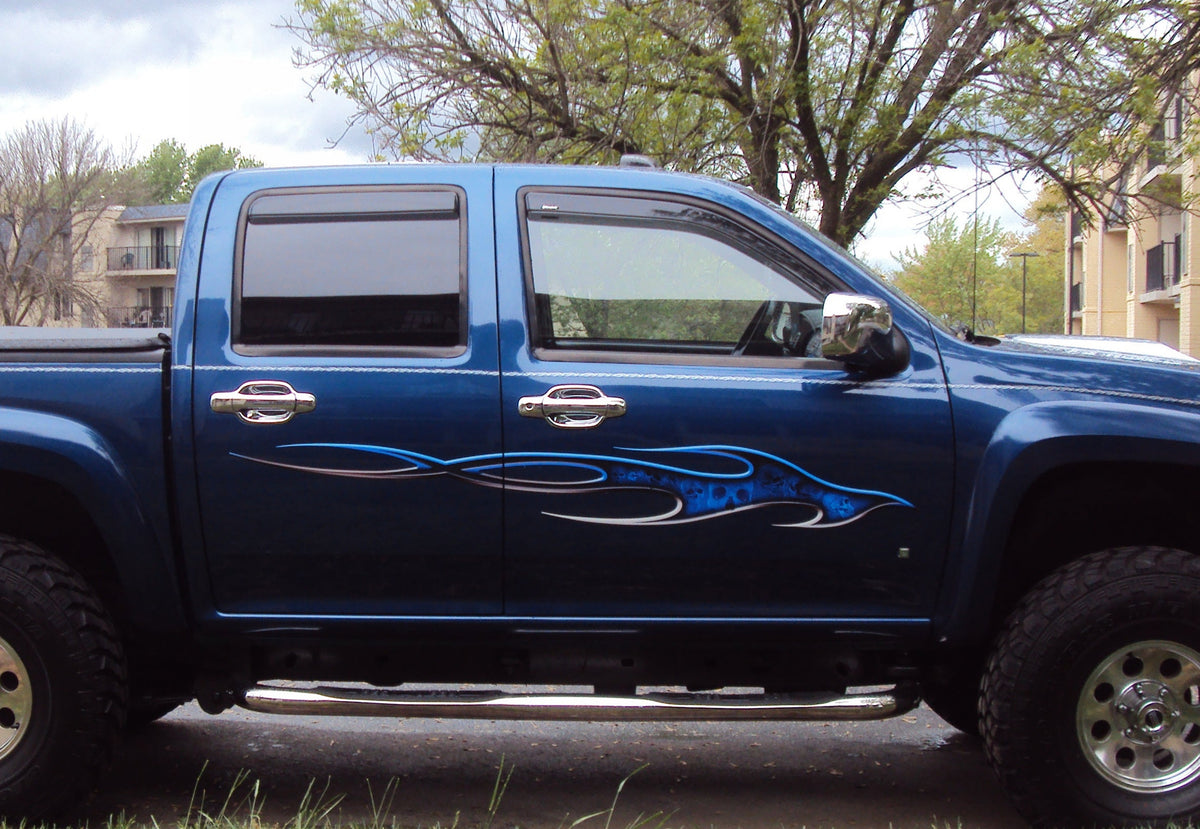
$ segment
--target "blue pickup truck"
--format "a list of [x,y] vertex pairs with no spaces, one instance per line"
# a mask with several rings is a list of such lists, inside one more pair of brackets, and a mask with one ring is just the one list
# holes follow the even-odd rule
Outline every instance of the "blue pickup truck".
[[[410,165],[234,172],[205,180],[191,204],[179,266],[175,328],[169,332],[4,330],[0,346],[0,813],[44,817],[90,791],[120,732],[194,698],[211,714],[235,705],[266,712],[537,719],[868,719],[904,713],[923,699],[954,726],[981,734],[989,760],[1019,810],[1035,825],[1151,824],[1200,816],[1200,382],[1195,362],[1093,351],[1083,338],[1062,344],[956,336],[794,217],[728,183],[644,169]],[[535,693],[549,684],[582,688],[581,693]],[[422,693],[413,683],[474,688]],[[528,685],[528,694],[479,690]]]

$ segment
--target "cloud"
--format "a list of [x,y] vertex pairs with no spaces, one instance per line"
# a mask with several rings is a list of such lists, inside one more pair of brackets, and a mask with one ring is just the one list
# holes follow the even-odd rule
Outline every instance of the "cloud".
[[110,20],[117,20],[159,16],[168,10],[201,11],[210,10],[225,4],[228,0],[173,0],[169,4],[158,0],[39,0],[36,10],[52,18],[65,19],[77,19],[92,16],[97,16]]
[[317,150],[333,150],[332,155],[363,161],[370,159],[373,149],[369,136],[359,127],[347,128],[347,119],[353,109],[349,103],[323,90],[314,90],[311,101],[301,97],[304,84],[289,85],[294,94],[283,96],[267,95],[256,101],[252,100],[248,107],[253,113],[253,117],[243,123],[248,139],[275,147],[280,151],[307,152]]
[[136,14],[133,3],[119,13],[107,14],[102,1],[98,5],[62,1],[5,13],[0,30],[0,52],[5,58],[0,64],[0,91],[8,95],[58,98],[79,87],[118,71],[131,60],[148,64],[185,59],[199,47],[201,40],[195,17],[204,17],[199,4],[164,5],[157,14],[148,9]]
[[326,150],[329,141],[342,135],[353,105],[321,89],[311,93],[304,72],[292,65],[293,36],[278,26],[294,10],[290,0],[189,0],[165,3],[140,0],[45,0],[35,8],[0,12],[0,53],[7,57],[0,65],[0,135],[15,130],[29,120],[70,116],[82,121],[119,148],[133,143],[142,155],[165,137],[180,140],[191,150],[212,142],[236,146],[269,164],[338,163],[367,160],[371,143],[360,130],[352,131],[337,150]]

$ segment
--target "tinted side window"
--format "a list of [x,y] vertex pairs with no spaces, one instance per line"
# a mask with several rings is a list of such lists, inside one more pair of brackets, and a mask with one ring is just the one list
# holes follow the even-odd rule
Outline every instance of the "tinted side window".
[[447,349],[466,345],[465,291],[461,194],[452,190],[377,189],[365,190],[320,190],[263,194],[252,200],[244,211],[235,342],[245,346],[372,346]]
[[798,277],[763,238],[715,212],[690,205],[614,196],[531,192],[526,199],[526,230],[539,346],[545,348],[596,349],[724,355],[805,356],[811,333],[820,326],[820,309],[825,290]]

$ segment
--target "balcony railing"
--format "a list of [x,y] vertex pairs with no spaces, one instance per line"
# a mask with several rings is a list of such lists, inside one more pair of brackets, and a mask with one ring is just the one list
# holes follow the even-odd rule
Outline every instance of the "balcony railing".
[[172,325],[173,317],[173,306],[152,307],[146,306],[133,306],[131,307],[107,307],[106,312],[106,318],[109,327],[139,328],[167,328]]
[[1075,313],[1082,310],[1082,283],[1072,283],[1070,290],[1070,312]]
[[107,249],[107,271],[136,270],[160,270],[175,269],[177,265],[179,246],[160,245],[155,246],[113,247]]
[[1161,291],[1178,284],[1180,276],[1180,246],[1178,236],[1174,242],[1164,241],[1146,251],[1146,292]]

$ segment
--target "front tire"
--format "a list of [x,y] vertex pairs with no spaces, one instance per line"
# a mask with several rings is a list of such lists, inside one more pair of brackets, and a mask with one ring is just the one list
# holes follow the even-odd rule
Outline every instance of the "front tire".
[[1010,617],[991,656],[983,681],[983,734],[988,758],[1017,808],[1036,826],[1186,823],[1200,815],[1200,559],[1182,551],[1159,548],[1124,548],[1091,555],[1065,566],[1034,588]]
[[11,823],[21,818],[40,819],[54,816],[83,799],[110,758],[115,739],[124,721],[126,701],[126,672],[121,645],[107,613],[81,577],[54,556],[27,542],[0,535],[0,814]]

